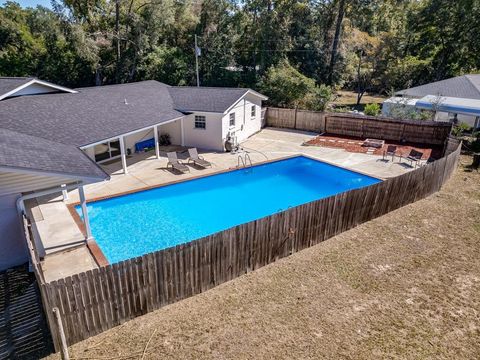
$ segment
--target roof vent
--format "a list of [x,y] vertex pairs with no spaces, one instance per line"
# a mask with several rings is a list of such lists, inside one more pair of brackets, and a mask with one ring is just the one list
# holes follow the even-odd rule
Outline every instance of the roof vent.
[[128,105],[127,99],[125,98],[124,100],[124,104],[127,105]]

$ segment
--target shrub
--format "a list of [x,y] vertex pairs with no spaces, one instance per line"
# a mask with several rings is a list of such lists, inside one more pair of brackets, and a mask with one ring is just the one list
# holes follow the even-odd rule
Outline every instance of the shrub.
[[372,104],[367,104],[364,109],[364,114],[367,115],[371,116],[375,116],[379,115],[380,111],[380,105],[376,103],[370,103]]
[[321,84],[320,86],[316,86],[312,89],[310,91],[300,105],[305,108],[309,110],[318,111],[325,111],[326,108],[332,97],[332,89],[328,86]]
[[288,107],[296,107],[302,99],[304,99],[315,86],[314,80],[307,77],[302,74],[292,66],[291,66],[287,60],[282,60],[277,66],[273,66],[269,68],[260,84],[261,91],[269,97],[269,101],[273,106]]
[[467,124],[462,122],[462,123],[459,124],[454,126],[451,131],[452,135],[457,136],[455,137],[460,137],[466,132],[470,130],[472,128]]
[[164,133],[160,135],[159,140],[159,145],[163,146],[167,146],[171,144],[170,137],[171,136],[167,133]]
[[264,77],[260,83],[260,91],[269,97],[269,102],[272,106],[287,107],[298,107],[310,110],[324,111],[332,96],[332,92],[331,88],[325,85],[317,86],[314,80],[305,76],[292,66],[287,60],[283,60],[277,66],[273,66],[269,68]]

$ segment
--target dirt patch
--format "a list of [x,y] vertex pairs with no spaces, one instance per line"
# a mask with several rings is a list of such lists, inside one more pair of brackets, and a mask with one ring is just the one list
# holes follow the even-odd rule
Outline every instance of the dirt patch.
[[312,146],[318,146],[336,148],[341,148],[347,151],[355,153],[367,153],[375,155],[383,155],[389,145],[397,146],[397,150],[396,154],[399,156],[406,157],[412,149],[423,153],[422,159],[426,160],[430,158],[437,159],[442,156],[442,148],[440,147],[425,146],[417,144],[405,143],[401,143],[387,140],[382,147],[378,148],[363,146],[365,139],[363,138],[339,136],[324,134],[316,137],[305,143],[305,145]]
[[[402,208],[324,242],[201,294],[153,312],[71,347],[71,359],[110,359],[141,358],[144,351],[146,359],[320,359],[344,358],[361,359],[384,358],[420,359],[480,359],[480,213],[480,173],[466,172],[461,166],[442,191],[414,204]],[[471,164],[471,158],[462,158],[463,164]]]
[[[352,106],[356,105],[357,99],[357,93],[352,91],[340,90],[335,93],[334,101],[331,103],[338,106]],[[362,97],[361,104],[377,103],[380,104],[387,99],[386,97],[379,95],[370,94],[366,94]]]

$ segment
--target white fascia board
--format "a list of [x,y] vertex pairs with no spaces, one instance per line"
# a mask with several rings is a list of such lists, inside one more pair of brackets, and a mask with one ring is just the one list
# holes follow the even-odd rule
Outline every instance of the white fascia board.
[[0,166],[0,172],[2,169],[6,172],[25,174],[30,174],[43,176],[58,177],[68,179],[76,180],[76,181],[80,180],[88,182],[97,182],[101,181],[108,180],[108,178],[104,178],[92,176],[80,175],[71,174],[59,172],[55,172],[42,170],[31,169],[27,169],[16,167],[4,166]]
[[67,92],[70,93],[78,93],[78,91],[65,87],[51,83],[44,81],[36,79],[34,79],[33,82],[34,83],[48,87],[61,91]]
[[2,100],[13,95],[17,92],[33,84],[37,84],[55,89],[61,91],[72,93],[77,93],[77,91],[68,88],[53,84],[43,81],[37,79],[33,79],[28,82],[0,96],[0,100]]
[[196,110],[187,110],[175,109],[178,111],[187,113],[189,113],[184,115],[186,116],[191,115],[196,113],[200,113],[217,114],[224,114],[223,112],[219,111],[214,111]]
[[251,94],[260,98],[262,101],[267,100],[268,100],[268,97],[257,92],[253,90],[249,89],[241,96],[241,97],[222,113],[225,115],[233,109],[240,101],[244,99],[246,95]]
[[185,117],[183,116],[177,118],[171,119],[170,120],[155,124],[142,128],[138,129],[125,133],[116,135],[112,137],[100,140],[96,142],[80,146],[79,149],[84,150],[93,146],[97,145],[123,137],[142,131],[150,129],[152,129],[156,126],[159,126],[167,124],[181,119]]
[[268,96],[266,96],[254,90],[250,89],[249,88],[248,93],[249,93],[258,97],[265,101],[269,99]]

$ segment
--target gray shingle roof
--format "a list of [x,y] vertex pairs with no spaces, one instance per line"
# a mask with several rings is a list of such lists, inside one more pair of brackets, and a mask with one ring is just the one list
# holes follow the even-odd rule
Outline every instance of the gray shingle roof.
[[1,96],[32,80],[32,78],[22,77],[10,78],[12,77],[0,77],[0,96]]
[[103,179],[107,179],[109,176],[79,149],[73,146],[57,143],[40,138],[0,128],[0,165],[5,167],[26,169],[46,172],[67,174],[73,176]]
[[[172,87],[156,81],[145,81],[136,83],[75,89],[78,93],[55,93],[7,98],[0,101],[0,166],[16,167],[37,170],[106,178],[106,174],[78,148],[127,133],[182,117],[187,111],[224,112],[250,90],[250,89],[177,87]],[[3,89],[13,89],[31,80],[26,78],[19,79],[3,79]]]
[[421,98],[427,95],[439,95],[449,97],[476,99],[480,99],[480,74],[472,74],[470,75],[465,75],[452,78],[403,90],[396,93],[398,95],[405,95],[417,98]]
[[183,116],[181,112],[174,110],[172,101],[167,90],[167,85],[154,81],[147,81],[138,83],[74,89],[79,92],[75,94],[63,93],[58,93],[6,99],[0,102],[0,127],[58,142],[77,146],[81,146],[96,142]]
[[169,91],[176,108],[181,111],[194,111],[217,112],[222,113],[248,92],[249,89],[243,88],[220,88],[198,87],[169,87]]

